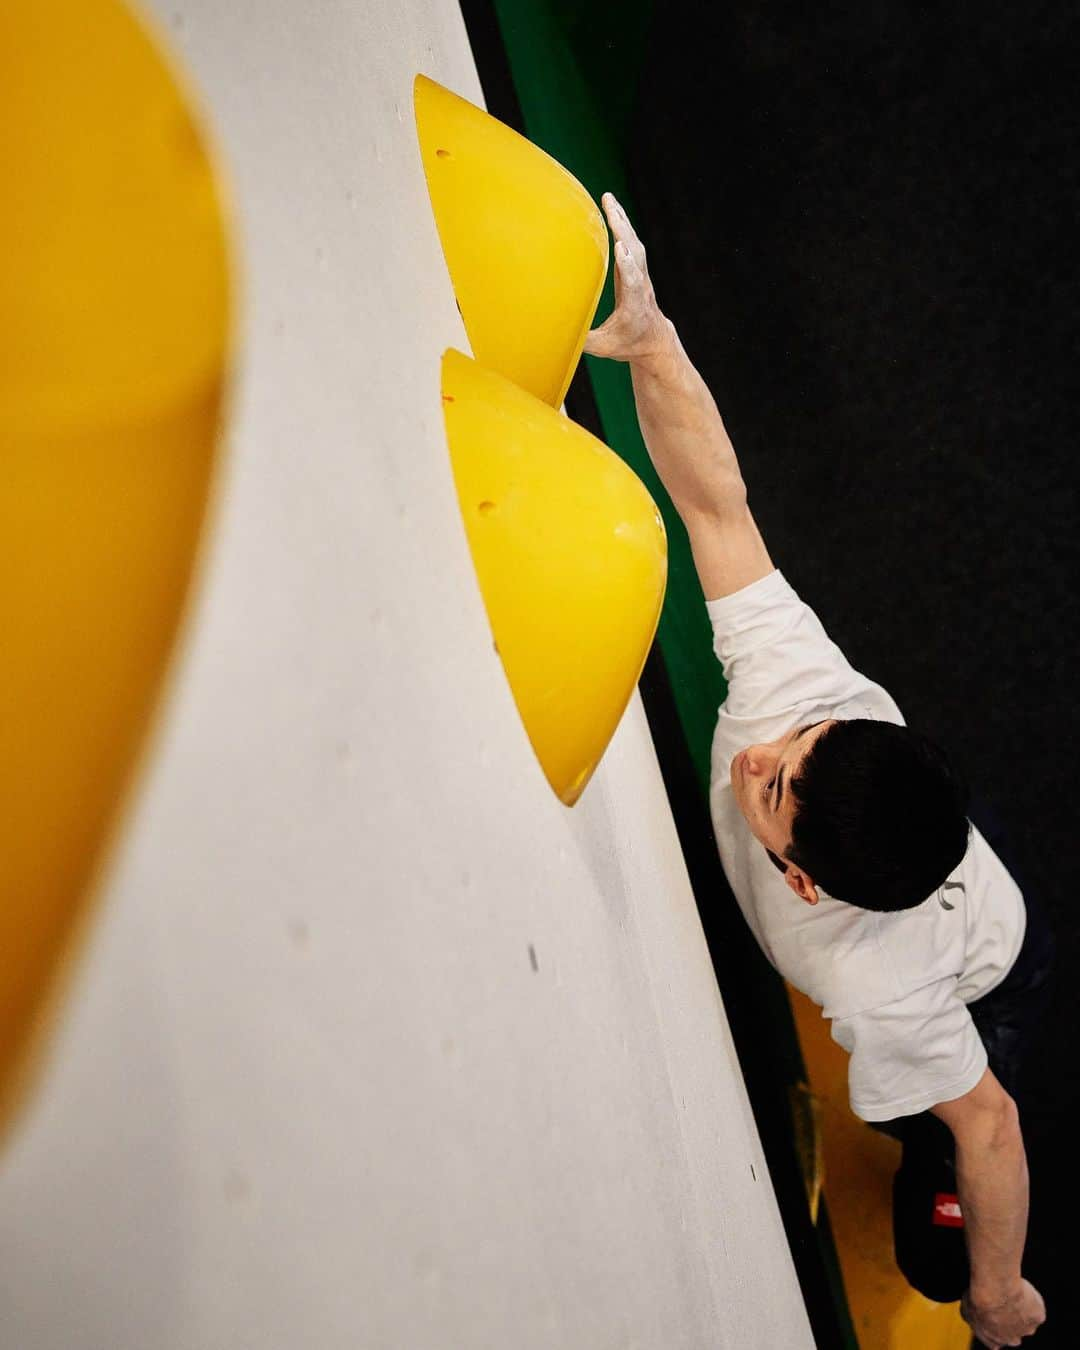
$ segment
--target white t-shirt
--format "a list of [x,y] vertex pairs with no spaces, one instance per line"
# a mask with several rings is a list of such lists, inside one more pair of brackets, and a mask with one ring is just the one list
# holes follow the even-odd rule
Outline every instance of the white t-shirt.
[[945,884],[914,909],[891,913],[872,912],[822,895],[815,907],[795,896],[750,830],[730,788],[730,765],[736,753],[749,745],[776,740],[799,724],[831,718],[867,718],[906,724],[890,694],[853,668],[779,570],[733,594],[707,602],[716,651],[729,686],[712,742],[710,807],[722,866],[745,918],[769,961],[789,982],[822,1007],[834,1040],[849,1052],[849,1093],[852,1110],[865,1121],[879,1121],[919,1112],[973,1089],[987,1067],[987,1055],[966,1005],[998,985],[1017,958],[1027,925],[1020,888],[974,825],[966,855]]

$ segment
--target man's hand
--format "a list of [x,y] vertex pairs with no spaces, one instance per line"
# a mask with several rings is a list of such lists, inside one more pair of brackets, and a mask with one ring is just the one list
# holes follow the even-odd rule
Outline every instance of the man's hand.
[[619,361],[628,361],[648,356],[661,349],[670,338],[671,325],[658,308],[653,287],[648,274],[645,249],[623,210],[611,193],[604,193],[602,202],[615,242],[615,307],[607,320],[588,334],[584,349],[586,353]]
[[1023,1337],[1033,1334],[1046,1320],[1045,1304],[1041,1295],[1027,1280],[1021,1279],[1019,1285],[1010,1297],[995,1306],[973,1300],[970,1289],[961,1300],[961,1314],[971,1327],[978,1340],[989,1350],[999,1350],[1004,1346],[1019,1346]]
[[612,193],[605,193],[601,199],[616,243],[615,308],[605,323],[588,334],[584,349],[589,354],[629,363],[640,429],[654,466],[686,528],[705,599],[719,598],[753,583],[775,570],[747,505],[747,495],[734,451],[711,393],[687,356],[673,324],[659,310],[647,268],[645,248]]

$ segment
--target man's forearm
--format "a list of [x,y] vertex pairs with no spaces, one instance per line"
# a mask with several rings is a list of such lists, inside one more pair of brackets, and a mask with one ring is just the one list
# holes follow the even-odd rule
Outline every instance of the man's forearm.
[[976,1304],[991,1305],[1002,1303],[1017,1286],[1021,1277],[1021,1260],[1026,1237],[1029,1196],[1028,1167],[1019,1123],[1014,1113],[1007,1128],[983,1138],[957,1141],[957,1186],[966,1231],[970,1268],[970,1296]]
[[746,491],[733,448],[712,395],[686,353],[673,325],[668,320],[664,342],[647,356],[633,359],[630,364],[639,425],[653,463],[679,515],[716,515],[746,502]]

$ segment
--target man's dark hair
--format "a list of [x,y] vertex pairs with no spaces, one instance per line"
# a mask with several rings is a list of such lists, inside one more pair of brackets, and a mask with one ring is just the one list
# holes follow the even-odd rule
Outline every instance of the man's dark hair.
[[[939,745],[906,726],[868,719],[839,720],[816,738],[790,785],[796,804],[791,843],[784,857],[801,868],[827,895],[868,910],[897,911],[920,905],[944,882],[966,854],[970,830],[967,812],[971,794],[967,783]],[[787,866],[770,852],[773,862],[783,871]]]

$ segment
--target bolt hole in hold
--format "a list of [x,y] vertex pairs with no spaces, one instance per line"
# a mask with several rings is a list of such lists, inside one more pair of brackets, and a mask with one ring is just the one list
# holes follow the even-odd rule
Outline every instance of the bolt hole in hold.
[[451,152],[442,148],[437,148],[436,152],[437,158],[444,159],[451,157]]
[[496,508],[496,504],[489,500],[484,500],[479,503],[478,509],[480,514],[485,516],[491,514]]

